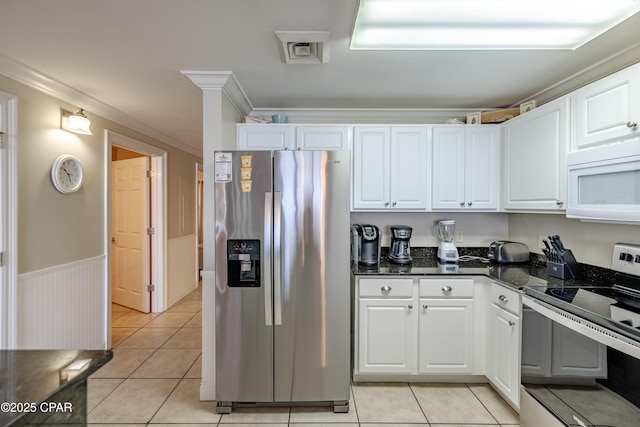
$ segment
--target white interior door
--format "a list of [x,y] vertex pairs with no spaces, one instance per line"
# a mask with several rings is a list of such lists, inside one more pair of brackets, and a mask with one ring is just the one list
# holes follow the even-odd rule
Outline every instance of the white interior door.
[[117,304],[132,308],[145,313],[150,312],[150,299],[148,290],[150,265],[149,256],[149,239],[147,233],[147,229],[149,222],[149,181],[147,175],[148,157],[142,157],[124,160],[112,161],[112,301]]

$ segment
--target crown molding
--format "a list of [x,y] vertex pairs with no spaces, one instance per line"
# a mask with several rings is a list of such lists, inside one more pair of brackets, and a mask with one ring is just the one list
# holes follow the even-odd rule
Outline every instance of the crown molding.
[[55,98],[74,105],[79,106],[92,113],[131,129],[186,152],[198,156],[202,156],[202,149],[189,146],[172,138],[150,126],[108,105],[103,102],[57,80],[9,57],[0,53],[0,74]]
[[194,84],[203,90],[222,90],[224,93],[241,115],[249,115],[253,107],[247,96],[232,71],[199,71],[181,70],[180,72],[190,80]]

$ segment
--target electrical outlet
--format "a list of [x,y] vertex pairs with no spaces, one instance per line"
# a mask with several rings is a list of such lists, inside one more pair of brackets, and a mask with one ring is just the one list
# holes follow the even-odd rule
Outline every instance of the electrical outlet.
[[546,239],[546,236],[542,235],[538,235],[538,247],[539,249],[543,249],[546,247],[543,241],[544,240]]
[[462,243],[463,241],[463,233],[461,231],[457,231],[459,232],[456,232],[456,236],[455,237],[456,243]]

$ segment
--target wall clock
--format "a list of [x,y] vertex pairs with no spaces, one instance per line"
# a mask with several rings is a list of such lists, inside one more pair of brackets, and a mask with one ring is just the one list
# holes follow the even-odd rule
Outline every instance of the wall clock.
[[79,190],[83,182],[83,171],[80,161],[74,156],[67,154],[63,154],[54,161],[51,171],[51,177],[55,188],[60,192],[64,194],[70,194]]

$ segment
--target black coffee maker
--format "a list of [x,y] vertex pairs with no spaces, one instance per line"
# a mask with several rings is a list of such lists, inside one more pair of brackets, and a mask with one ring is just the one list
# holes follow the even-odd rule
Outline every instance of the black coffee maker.
[[410,254],[410,240],[412,233],[412,227],[403,225],[393,225],[395,226],[390,226],[392,238],[388,256],[388,260],[393,263],[400,264],[407,264],[412,262],[412,258]]
[[381,242],[379,229],[377,226],[368,224],[353,224],[351,227],[352,243],[351,248],[352,262],[355,263],[366,266],[371,266],[379,264],[380,254],[380,246]]

